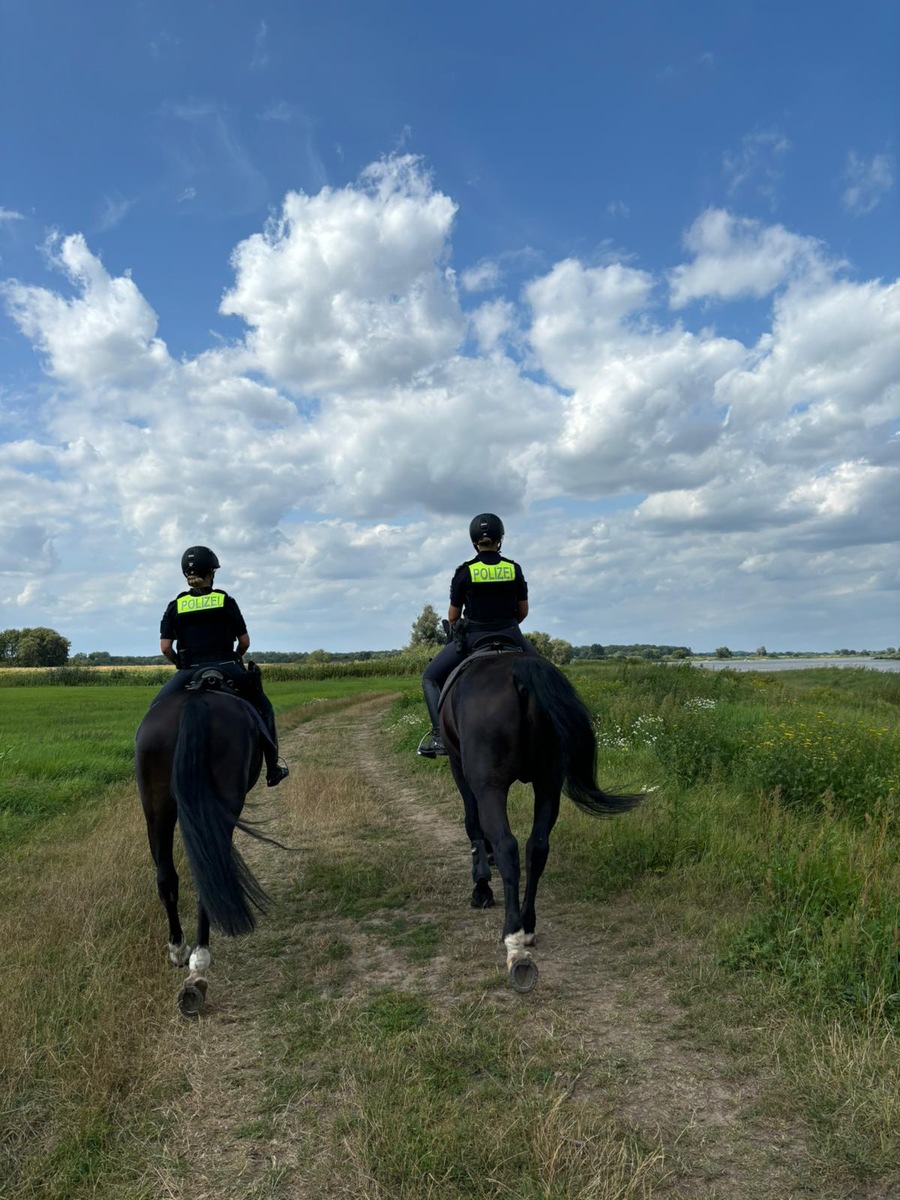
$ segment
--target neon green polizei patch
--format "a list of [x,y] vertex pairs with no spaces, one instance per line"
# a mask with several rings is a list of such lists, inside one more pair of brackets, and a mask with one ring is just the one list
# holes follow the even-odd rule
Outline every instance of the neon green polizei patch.
[[513,582],[515,578],[515,569],[514,564],[502,559],[498,564],[473,563],[469,564],[470,577],[473,583]]
[[199,596],[184,595],[177,599],[176,608],[178,614],[200,612],[221,609],[224,605],[225,595],[220,592],[212,592],[207,594]]

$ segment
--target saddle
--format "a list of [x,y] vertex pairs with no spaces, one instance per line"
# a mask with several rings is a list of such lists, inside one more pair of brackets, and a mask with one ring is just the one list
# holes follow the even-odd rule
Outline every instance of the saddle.
[[[201,667],[196,670],[184,691],[217,691],[224,695],[228,695],[241,702],[251,711],[265,740],[277,748],[277,744],[258,709],[248,696],[242,695],[236,681],[214,667]],[[260,670],[253,664],[256,674]]]
[[184,690],[190,691],[215,690],[226,692],[237,698],[240,694],[233,680],[226,677],[224,673],[214,667],[201,667],[196,670]]
[[438,706],[439,710],[459,676],[476,660],[504,655],[513,654],[521,655],[525,653],[521,646],[511,637],[501,634],[486,634],[484,639],[480,639],[475,649],[459,664],[454,668],[444,684],[440,696]]

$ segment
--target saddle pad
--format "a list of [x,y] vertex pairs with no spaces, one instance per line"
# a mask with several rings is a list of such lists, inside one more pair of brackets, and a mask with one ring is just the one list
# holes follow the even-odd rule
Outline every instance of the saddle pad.
[[477,649],[467,656],[460,664],[455,667],[443,686],[439,700],[439,711],[457,678],[476,660],[510,654],[521,655],[525,652],[517,645],[510,643],[505,645],[495,644],[481,649]]

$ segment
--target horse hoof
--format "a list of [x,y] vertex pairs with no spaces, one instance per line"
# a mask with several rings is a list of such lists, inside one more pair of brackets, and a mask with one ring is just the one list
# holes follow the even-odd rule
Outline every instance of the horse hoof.
[[182,1015],[188,1018],[195,1018],[201,1013],[205,1005],[208,982],[205,978],[199,977],[187,979],[182,987],[178,999],[178,1006]]
[[484,892],[476,888],[472,893],[471,902],[472,907],[478,909],[483,909],[493,907],[495,902],[492,891],[488,888]]
[[530,992],[535,986],[538,980],[538,967],[531,958],[523,958],[515,961],[510,965],[508,974],[509,982],[513,989],[522,994]]

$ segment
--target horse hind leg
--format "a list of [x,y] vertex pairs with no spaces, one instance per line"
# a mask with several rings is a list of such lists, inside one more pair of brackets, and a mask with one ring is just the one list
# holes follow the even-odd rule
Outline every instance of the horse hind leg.
[[183,1016],[191,1018],[199,1016],[205,1006],[208,987],[208,972],[211,962],[211,958],[208,946],[210,927],[209,918],[203,907],[198,907],[197,944],[188,961],[189,973],[183,984],[178,997],[178,1006]]
[[526,946],[535,946],[536,912],[536,897],[539,883],[548,860],[550,835],[558,817],[560,801],[560,787],[555,785],[549,786],[536,786],[534,816],[532,831],[526,845],[525,860],[526,878],[522,909],[522,917]]
[[450,760],[451,772],[463,801],[465,829],[471,844],[473,889],[470,903],[473,908],[487,908],[494,906],[494,896],[489,884],[493,862],[493,854],[490,844],[486,839],[479,821],[477,799],[466,779],[460,764],[451,753]]
[[152,857],[156,868],[157,892],[167,915],[168,928],[167,958],[171,965],[180,968],[187,964],[191,951],[190,945],[185,942],[178,912],[179,890],[179,880],[173,857],[174,820],[166,818],[161,821],[148,819],[148,835]]
[[480,810],[485,831],[493,846],[498,870],[503,881],[506,912],[502,936],[506,952],[509,984],[517,991],[523,993],[530,992],[536,984],[538,976],[537,968],[526,946],[519,897],[520,872],[518,843],[509,826],[506,811],[507,797],[504,789],[486,789],[481,798]]

